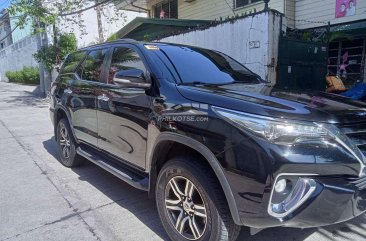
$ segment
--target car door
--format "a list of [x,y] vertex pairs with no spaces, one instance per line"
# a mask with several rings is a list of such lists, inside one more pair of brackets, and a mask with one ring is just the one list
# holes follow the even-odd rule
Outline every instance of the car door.
[[108,83],[99,89],[97,101],[98,109],[97,113],[98,119],[98,147],[106,152],[118,158],[122,161],[126,161],[142,169],[145,169],[145,160],[147,140],[147,136],[148,118],[151,112],[151,97],[146,94],[144,88],[123,88],[113,81],[116,74],[120,71],[127,71],[142,70],[145,80],[147,72],[146,62],[138,49],[131,45],[119,45],[112,48],[107,68],[108,77]]
[[70,95],[69,101],[67,102],[67,106],[70,110],[72,123],[75,133],[76,138],[81,141],[96,147],[97,145],[98,132],[97,128],[96,97],[96,90],[101,80],[103,66],[108,49],[105,48],[101,49],[90,50],[84,60],[75,73],[75,77],[69,88],[65,89],[65,93]]

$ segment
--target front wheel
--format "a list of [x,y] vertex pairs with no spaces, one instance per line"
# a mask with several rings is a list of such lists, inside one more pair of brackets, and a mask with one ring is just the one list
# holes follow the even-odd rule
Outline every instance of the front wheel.
[[67,167],[73,167],[81,165],[84,163],[84,159],[76,153],[77,144],[75,140],[72,135],[71,129],[67,120],[68,119],[62,119],[58,122],[57,127],[57,141],[59,149],[60,159],[62,164]]
[[176,158],[166,163],[160,172],[158,178],[156,192],[156,199],[158,212],[163,225],[169,236],[172,240],[185,241],[189,240],[210,241],[231,241],[236,240],[241,228],[233,222],[230,212],[220,186],[214,175],[207,166],[196,160],[188,160],[185,158]]

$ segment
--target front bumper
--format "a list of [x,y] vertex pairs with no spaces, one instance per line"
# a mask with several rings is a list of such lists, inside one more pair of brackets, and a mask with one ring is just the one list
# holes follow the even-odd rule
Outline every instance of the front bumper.
[[245,225],[256,228],[263,228],[279,226],[302,228],[306,228],[324,226],[346,221],[361,215],[366,209],[366,177],[362,178],[332,177],[310,177],[317,182],[316,190],[309,199],[298,208],[286,217],[280,218],[273,217],[269,214],[261,217],[248,220]]
[[366,178],[358,179],[343,178],[339,177],[329,178],[317,178],[315,179],[319,185],[319,189],[311,199],[309,199],[308,203],[294,212],[293,218],[282,222],[281,226],[298,227],[316,227],[328,225],[349,220],[358,216],[366,210]]

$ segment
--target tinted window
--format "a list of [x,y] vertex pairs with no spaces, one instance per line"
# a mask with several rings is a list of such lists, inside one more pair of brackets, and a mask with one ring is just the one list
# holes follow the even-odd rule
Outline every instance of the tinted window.
[[146,69],[140,57],[136,51],[132,49],[128,48],[124,48],[120,47],[122,48],[115,48],[115,49],[112,56],[111,66],[110,66],[108,82],[113,84],[113,79],[116,74],[116,73],[135,69],[142,70],[145,74],[146,70]]
[[79,51],[81,52],[77,52],[69,54],[63,64],[61,71],[61,73],[69,73],[74,72],[76,68],[79,64],[84,58],[86,54],[84,51]]
[[226,55],[215,51],[205,49],[181,46],[159,46],[160,48],[170,60],[175,67],[183,83],[187,83],[200,82],[210,84],[226,84],[235,82],[252,83],[260,83],[261,81],[259,77],[251,72],[238,62]]
[[82,68],[79,74],[83,80],[95,81],[99,81],[103,65],[103,63],[105,56],[107,52],[107,49],[101,49],[97,50],[91,51],[85,59],[82,65]]

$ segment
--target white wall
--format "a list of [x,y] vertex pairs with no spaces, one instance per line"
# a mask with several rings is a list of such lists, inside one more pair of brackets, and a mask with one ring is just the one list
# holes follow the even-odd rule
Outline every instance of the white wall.
[[5,74],[6,71],[14,71],[23,69],[25,67],[37,67],[38,63],[34,60],[33,55],[37,50],[36,36],[29,36],[9,46],[4,49],[0,50],[0,81],[7,81]]
[[[278,44],[280,29],[280,17],[272,12],[267,12],[236,20],[234,23],[228,22],[202,30],[193,31],[183,34],[171,36],[158,41],[164,42],[177,43],[191,45],[220,51],[227,54],[242,63],[254,72],[258,74],[263,78],[269,80],[274,83],[276,79],[276,74],[275,69],[278,52]],[[259,42],[260,48],[250,48],[250,42]]]

